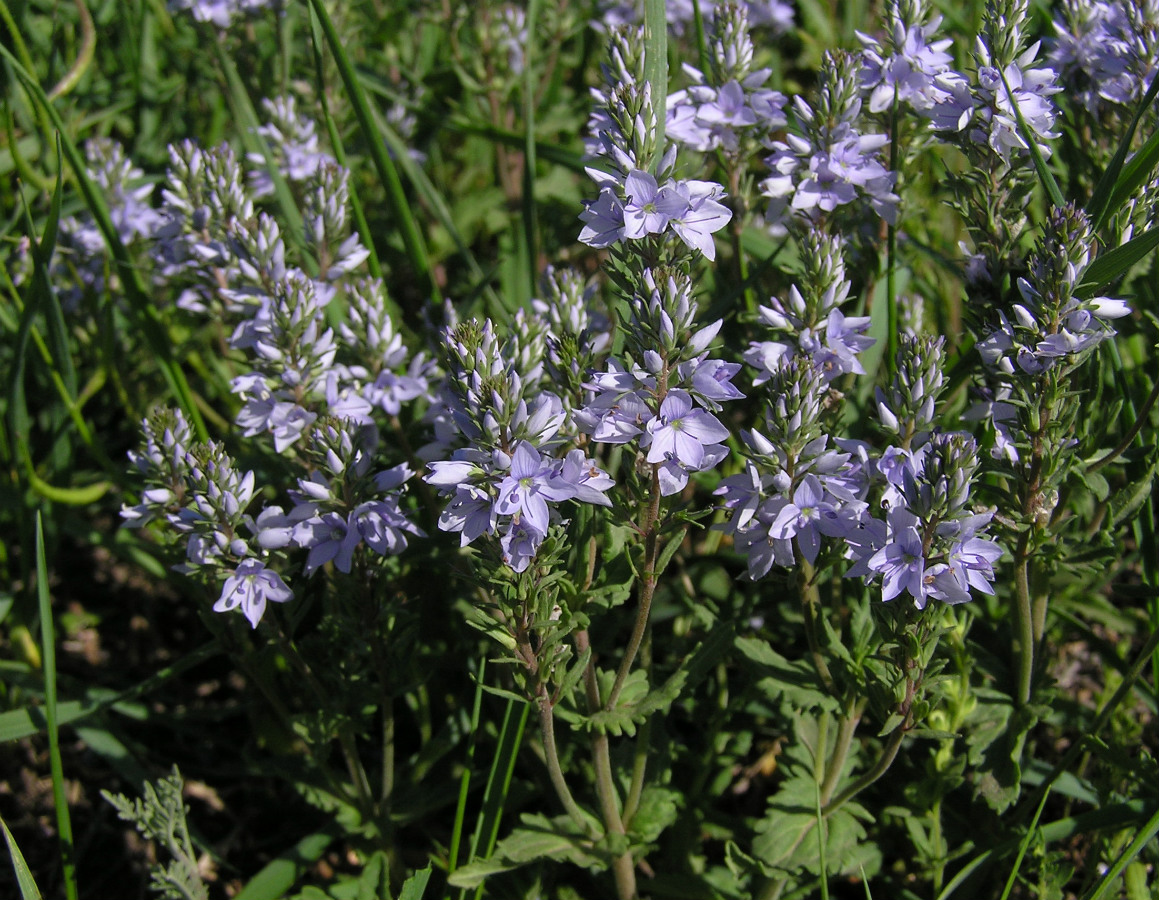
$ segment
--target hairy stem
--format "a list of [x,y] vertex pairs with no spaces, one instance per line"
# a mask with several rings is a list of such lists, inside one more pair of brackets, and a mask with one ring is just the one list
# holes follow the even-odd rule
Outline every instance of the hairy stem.
[[656,526],[659,517],[661,496],[659,480],[659,464],[653,464],[651,494],[642,529],[645,536],[645,555],[644,570],[640,586],[639,599],[636,621],[613,685],[604,706],[608,710],[613,709],[623,689],[641,644],[649,622],[651,604],[654,596],[658,574],[656,570],[659,561],[660,547],[659,535]]
[[554,712],[545,685],[540,684],[536,697],[536,705],[539,715],[541,735],[549,777],[559,799],[572,820],[593,838],[598,837],[589,818],[575,800],[565,779],[560,762],[554,732]]
[[814,665],[827,692],[834,695],[835,687],[831,673],[821,652],[818,636],[818,624],[821,604],[818,586],[814,578],[815,570],[811,563],[802,558],[797,571],[799,593],[802,605],[807,642]]
[[[624,819],[621,813],[610,758],[610,745],[606,732],[594,730],[591,739],[592,758],[596,777],[596,788],[600,811],[606,833],[626,835]],[[613,868],[619,900],[633,900],[637,895],[634,864],[630,853],[625,853],[614,859]],[[589,712],[598,712],[602,707],[596,675],[594,658],[591,658],[584,672],[585,694]],[[586,629],[581,629],[573,636],[580,655],[590,648],[590,637]]]
[[820,786],[820,802],[823,807],[828,803],[839,780],[866,702],[864,699],[854,704],[850,710],[841,717],[833,751],[828,761],[823,781]]

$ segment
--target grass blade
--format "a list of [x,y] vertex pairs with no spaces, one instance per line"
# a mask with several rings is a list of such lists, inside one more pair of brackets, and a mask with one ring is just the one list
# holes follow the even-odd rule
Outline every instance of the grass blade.
[[659,162],[659,156],[663,154],[665,146],[666,106],[668,83],[667,13],[665,0],[644,0],[644,36],[645,50],[644,73],[651,90],[651,97],[656,119],[655,145],[658,149],[658,157],[652,161],[654,168]]
[[78,894],[75,871],[74,844],[69,810],[65,790],[63,769],[60,751],[57,715],[55,640],[54,624],[48,587],[48,576],[41,515],[38,511],[36,522],[36,580],[42,640],[42,657],[45,687],[45,700],[54,804],[56,812],[58,837],[61,848],[63,878],[67,900],[77,900]]
[[[514,701],[509,700],[505,713],[498,747],[484,794],[484,800],[472,845],[472,862],[477,858],[487,859],[491,857],[496,847],[501,816],[510,786],[516,759],[531,707],[529,703],[522,703],[518,722],[514,728],[510,727],[514,709]],[[477,839],[485,835],[485,845],[482,854],[478,854]],[[482,897],[483,886],[479,885],[475,893],[476,900]],[[503,775],[500,782],[496,777],[501,770]]]
[[535,44],[534,36],[539,7],[539,0],[531,0],[527,5],[525,27],[532,39],[527,41],[524,48],[523,95],[524,117],[524,148],[522,202],[523,246],[522,251],[525,283],[528,291],[527,298],[535,297],[537,289],[537,212],[535,200],[536,154],[535,131],[535,91],[537,80],[532,54]]
[[1042,794],[1041,799],[1031,822],[1021,842],[1014,862],[1002,893],[1000,900],[1007,900],[1014,886],[1021,863],[1030,844],[1035,834],[1038,822],[1050,792],[1049,787]]
[[1036,137],[1023,116],[1019,105],[1014,96],[1002,67],[997,69],[1000,76],[1016,118],[1020,134],[1027,145],[1038,176],[1053,205],[1057,208],[1065,206],[1065,199],[1057,182],[1047,167],[1037,143]]
[[1143,259],[1159,245],[1159,225],[1122,245],[1099,256],[1085,271],[1082,282],[1078,285],[1075,292],[1077,296],[1086,299],[1096,295],[1099,291],[1124,274],[1134,265]]
[[41,900],[41,895],[30,870],[5,821],[0,816],[0,826],[3,830],[18,885],[20,889],[22,900]]
[[[323,38],[317,16],[310,15],[311,41],[318,92],[323,118],[337,162],[349,171],[344,145],[332,115],[325,88],[325,75],[322,51]],[[369,253],[367,262],[371,277],[382,280],[383,274],[376,247],[357,192],[355,179],[351,178],[349,182],[349,198],[352,215],[363,245]],[[391,297],[385,296],[386,303],[393,319],[401,321],[400,312]]]
[[412,214],[396,168],[382,141],[378,139],[374,118],[369,102],[324,5],[321,0],[309,0],[310,7],[320,24],[366,140],[369,152],[383,185],[392,218],[396,222],[408,256],[423,291],[437,308],[442,305],[442,294],[435,282],[424,238]]
[[110,251],[122,281],[125,296],[136,324],[166,382],[175,401],[181,408],[200,440],[207,440],[209,435],[180,365],[174,360],[170,340],[146,291],[136,268],[112,221],[105,200],[88,176],[86,162],[76,145],[67,136],[66,128],[56,109],[36,80],[17,60],[5,45],[0,44],[0,57],[7,61],[20,82],[38,107],[43,110],[60,136],[61,147],[68,161],[85,202]]
[[1159,79],[1152,82],[1114,156],[1095,187],[1087,207],[1093,230],[1098,231],[1112,212],[1120,207],[1125,199],[1139,188],[1159,161],[1159,131],[1152,135],[1130,162],[1126,163],[1130,145],[1140,120],[1159,94]]
[[460,847],[466,807],[476,746],[486,664],[486,657],[480,660],[476,678],[476,688],[470,723],[470,740],[467,752],[467,760],[461,777],[459,794],[448,856],[448,876],[454,872],[458,865]]
[[1151,818],[1102,878],[1088,893],[1083,896],[1082,900],[1098,900],[1118,877],[1126,867],[1151,841],[1159,831],[1159,809]]

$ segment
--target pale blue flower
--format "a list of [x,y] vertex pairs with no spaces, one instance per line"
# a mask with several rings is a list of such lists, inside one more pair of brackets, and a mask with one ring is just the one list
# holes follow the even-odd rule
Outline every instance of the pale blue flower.
[[250,622],[255,629],[264,613],[267,602],[286,602],[293,598],[293,593],[278,574],[264,565],[261,561],[252,558],[241,561],[232,574],[226,578],[221,594],[213,609],[218,612],[229,611],[239,607]]

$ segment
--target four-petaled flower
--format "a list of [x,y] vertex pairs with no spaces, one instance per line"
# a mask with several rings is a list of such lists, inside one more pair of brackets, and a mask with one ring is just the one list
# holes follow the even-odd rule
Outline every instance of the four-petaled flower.
[[256,628],[264,612],[267,602],[286,602],[293,597],[292,591],[275,571],[268,569],[260,560],[249,558],[239,563],[233,574],[226,578],[220,597],[213,607],[214,611],[221,612],[232,610],[239,607],[250,622],[252,627]]
[[704,461],[706,445],[716,445],[728,439],[729,432],[714,416],[703,410],[694,407],[691,396],[686,391],[674,390],[668,393],[661,404],[659,415],[648,422],[647,431],[650,438],[649,450],[646,458],[649,463],[658,463],[673,459],[694,470],[698,470]]

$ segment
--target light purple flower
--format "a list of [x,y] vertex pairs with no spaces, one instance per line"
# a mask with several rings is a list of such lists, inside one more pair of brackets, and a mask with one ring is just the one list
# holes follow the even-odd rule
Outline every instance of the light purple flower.
[[214,611],[225,612],[239,607],[255,629],[264,612],[267,602],[285,602],[293,598],[293,593],[276,572],[266,568],[261,561],[251,558],[242,561],[224,583],[220,597],[213,607]]
[[898,508],[890,511],[888,516],[889,540],[886,545],[871,556],[866,564],[869,570],[882,574],[883,578],[882,600],[889,601],[903,591],[909,591],[918,609],[924,609],[929,590],[925,582],[925,560],[919,519],[907,510]]
[[732,218],[732,211],[718,201],[725,195],[720,185],[711,182],[692,180],[674,183],[674,191],[681,197],[686,209],[679,215],[673,215],[671,223],[674,231],[688,247],[699,251],[710,260],[715,260],[715,245],[712,234],[724,227]]
[[341,514],[330,512],[306,520],[295,526],[293,534],[295,543],[301,547],[310,549],[304,571],[308,574],[329,562],[333,561],[337,569],[345,574],[351,571],[354,551],[361,542],[361,534],[358,528],[353,526]]
[[694,407],[691,396],[685,391],[674,390],[669,392],[661,405],[659,416],[648,422],[647,432],[650,437],[649,451],[646,458],[649,463],[658,463],[672,458],[694,470],[699,470],[704,462],[706,445],[719,443],[728,439],[729,432],[713,415]]
[[651,173],[637,170],[629,173],[625,179],[624,188],[627,198],[623,208],[624,227],[623,236],[628,239],[639,239],[648,234],[659,234],[665,230],[671,220],[684,214],[689,206],[687,198],[682,197],[670,184],[660,188]]
[[510,473],[499,483],[495,509],[498,514],[516,517],[527,522],[531,529],[541,534],[546,534],[550,523],[550,512],[547,501],[560,501],[574,496],[574,490],[570,490],[557,479],[553,479],[554,469],[529,442],[521,441],[517,446],[512,456]]
[[611,188],[601,188],[600,194],[595,201],[586,203],[585,210],[578,216],[585,224],[579,236],[579,242],[599,249],[610,246],[623,238],[624,226],[624,205]]

